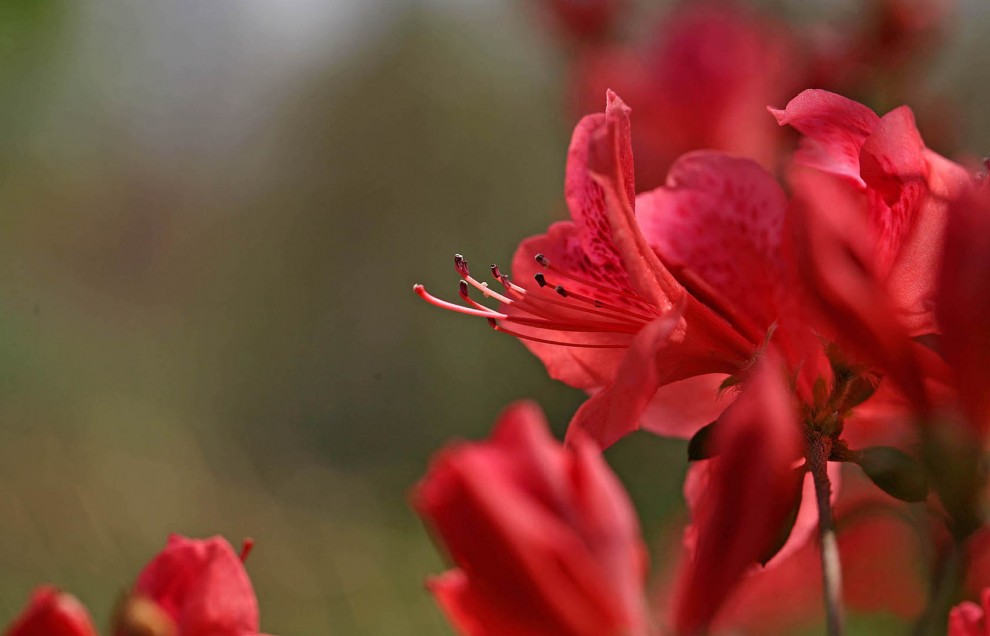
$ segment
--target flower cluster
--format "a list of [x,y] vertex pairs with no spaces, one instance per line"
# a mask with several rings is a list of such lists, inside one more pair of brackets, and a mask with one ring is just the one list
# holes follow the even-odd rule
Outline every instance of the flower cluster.
[[[114,636],[260,636],[258,606],[252,584],[242,564],[253,544],[247,540],[239,556],[227,541],[218,537],[198,541],[173,534],[168,540],[166,547],[148,563],[138,576],[132,588],[121,600],[114,615],[110,633]],[[52,586],[44,586],[35,590],[25,609],[4,632],[4,636],[97,636],[98,632],[87,610],[75,597]]]
[[[493,329],[516,338],[545,364],[549,376],[589,394],[570,422],[563,444],[554,440],[537,405],[526,401],[506,408],[488,441],[456,444],[440,453],[413,494],[413,505],[445,548],[453,568],[427,585],[452,623],[463,635],[628,635],[735,633],[772,634],[824,617],[830,634],[842,634],[844,610],[885,611],[917,624],[918,633],[983,634],[990,572],[990,528],[986,516],[986,449],[990,411],[990,190],[977,171],[929,150],[910,107],[902,106],[882,114],[829,90],[802,91],[781,108],[761,103],[758,114],[769,125],[797,136],[796,150],[759,152],[766,144],[708,144],[732,150],[694,150],[671,160],[636,142],[630,109],[615,92],[607,91],[605,112],[580,119],[568,150],[564,194],[571,217],[520,243],[508,272],[492,265],[490,283],[474,276],[464,256],[455,256],[461,303],[443,300],[416,284],[415,293],[434,306],[484,319]],[[650,567],[633,508],[600,452],[639,429],[689,441],[684,495],[691,513],[680,547]],[[689,106],[709,134],[730,129],[742,135],[754,113],[748,101],[708,92],[706,110]],[[562,25],[602,37],[621,3],[557,3]],[[662,100],[679,101],[685,92],[671,91],[658,103],[632,90],[648,128],[657,123],[691,130]],[[669,163],[666,179],[641,187],[633,149],[646,153],[648,171]],[[711,113],[720,107],[749,110],[730,125]],[[686,66],[669,52],[660,57],[682,72]],[[609,67],[629,70],[615,57]]]

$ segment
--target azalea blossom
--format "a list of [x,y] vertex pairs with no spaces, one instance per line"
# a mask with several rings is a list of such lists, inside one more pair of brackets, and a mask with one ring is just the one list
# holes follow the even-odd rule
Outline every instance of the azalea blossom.
[[635,514],[623,488],[589,440],[578,438],[570,450],[553,440],[539,407],[527,401],[509,406],[498,419],[489,441],[454,444],[440,453],[412,494],[413,505],[448,551],[454,568],[427,583],[443,610],[460,633],[471,636],[601,636],[607,634],[647,635],[648,622],[644,601],[646,558]]
[[[789,279],[780,249],[787,201],[777,182],[753,161],[712,152],[691,153],[672,168],[665,187],[635,196],[629,109],[611,92],[605,114],[585,117],[576,127],[569,151],[564,194],[573,220],[554,223],[545,234],[523,240],[512,261],[512,280],[495,266],[491,272],[502,288],[498,291],[473,277],[464,258],[455,258],[464,306],[441,301],[417,285],[416,292],[434,305],[486,319],[497,330],[516,336],[546,364],[550,376],[593,394],[573,419],[570,431],[585,431],[604,448],[640,426],[662,434],[687,437],[715,418],[728,404],[717,400],[720,382],[746,369],[764,345],[776,320],[778,345],[795,368],[815,357],[806,350],[810,341],[792,316],[779,316],[789,301],[780,286]],[[472,289],[501,303],[497,310],[480,303],[470,296]],[[684,395],[706,396],[688,404]],[[817,359],[804,366],[819,370]]]
[[137,632],[142,628],[163,630],[155,633],[173,633],[177,636],[255,636],[259,634],[258,605],[251,582],[243,566],[243,560],[252,544],[246,543],[244,552],[239,556],[225,539],[218,537],[199,540],[172,534],[163,550],[149,562],[139,575],[116,619],[115,633],[119,636]]
[[97,636],[97,632],[86,608],[73,595],[62,592],[53,586],[42,586],[34,591],[27,606],[5,631],[3,636]]

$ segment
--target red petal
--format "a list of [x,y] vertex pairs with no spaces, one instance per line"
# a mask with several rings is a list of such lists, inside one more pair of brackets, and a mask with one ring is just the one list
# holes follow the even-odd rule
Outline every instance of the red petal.
[[971,174],[962,167],[926,149],[925,156],[929,166],[926,193],[918,207],[910,234],[904,236],[887,280],[887,286],[897,309],[903,316],[910,335],[920,335],[938,331],[935,320],[934,311],[937,277],[935,273],[939,270],[947,220],[949,203],[958,198],[971,180]]
[[636,212],[643,234],[668,266],[689,269],[720,295],[731,303],[739,319],[745,319],[757,333],[748,334],[759,342],[779,315],[777,299],[782,278],[781,242],[787,206],[786,196],[774,178],[754,161],[711,151],[697,151],[681,157],[670,170],[666,185],[638,197]]
[[768,108],[780,125],[790,125],[804,135],[800,149],[795,153],[794,162],[845,177],[862,187],[866,185],[860,174],[860,151],[866,139],[879,122],[879,118],[873,111],[859,103],[831,92],[817,89],[810,89],[804,91],[790,101],[783,110]]
[[721,386],[728,376],[721,374],[706,374],[671,383],[658,389],[641,416],[642,428],[658,435],[689,440],[700,428],[716,420],[735,398],[734,393],[722,391]]
[[576,201],[584,208],[601,211],[607,224],[598,221],[596,232],[602,236],[609,236],[633,290],[660,311],[669,311],[684,295],[684,290],[661,263],[642,235],[635,216],[635,193],[630,135],[629,108],[610,90],[604,125],[596,128],[589,138],[586,155],[587,173],[572,175],[569,167],[566,194],[573,213]]
[[960,398],[977,439],[985,440],[990,427],[990,358],[990,190],[983,188],[968,193],[953,206],[950,211],[941,276],[939,281],[938,314],[943,333],[943,351],[946,360],[952,368]]
[[906,107],[900,107],[883,116],[863,145],[860,156],[861,174],[870,192],[870,229],[876,241],[875,259],[878,274],[885,279],[898,254],[905,239],[914,227],[919,205],[927,191],[928,164],[924,154],[924,144],[916,127],[913,113]]
[[723,417],[715,442],[721,452],[714,462],[710,482],[694,522],[697,540],[696,553],[681,577],[675,602],[674,622],[678,633],[696,634],[707,627],[727,597],[748,570],[773,544],[794,504],[800,485],[794,465],[801,453],[802,443],[791,398],[785,385],[779,361],[773,356],[765,360],[750,379],[747,388]]
[[846,184],[833,177],[811,171],[798,171],[791,180],[796,186],[793,213],[799,271],[820,310],[818,319],[826,335],[850,347],[861,359],[873,361],[892,378],[906,395],[923,409],[927,401],[922,372],[915,353],[915,346],[885,287],[879,279],[874,261],[874,244],[862,230],[866,215],[866,202],[862,195],[851,191]]

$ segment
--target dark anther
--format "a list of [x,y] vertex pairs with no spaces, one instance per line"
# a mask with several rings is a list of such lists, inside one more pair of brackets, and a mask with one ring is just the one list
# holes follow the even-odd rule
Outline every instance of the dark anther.
[[454,254],[454,262],[456,271],[462,276],[469,276],[470,274],[467,261],[463,256],[459,254]]
[[468,285],[466,281],[462,280],[459,283],[459,293],[462,298],[467,299],[469,295],[468,292]]
[[537,283],[542,287],[546,286],[547,283],[544,275],[541,271],[541,273],[535,273],[534,277]]
[[535,261],[540,265],[545,267],[549,266],[549,260],[543,253],[538,253],[535,257]]
[[497,324],[495,319],[493,318],[488,318],[488,322],[489,324],[493,329],[497,329]]
[[500,280],[502,277],[499,268],[497,264],[492,264],[491,267],[491,271],[492,275],[495,279]]
[[555,291],[560,295],[563,297],[567,297],[567,293],[566,289],[562,286],[559,285],[555,287]]

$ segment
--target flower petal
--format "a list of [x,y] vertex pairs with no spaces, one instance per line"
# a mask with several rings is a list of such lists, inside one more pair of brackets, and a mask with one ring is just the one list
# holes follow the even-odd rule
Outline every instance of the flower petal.
[[695,555],[681,574],[675,599],[674,624],[679,634],[695,634],[705,630],[729,595],[752,565],[765,555],[777,539],[800,491],[802,475],[793,468],[801,453],[802,443],[794,409],[784,381],[782,369],[777,356],[769,356],[756,370],[742,394],[722,418],[714,443],[721,450],[711,470],[709,482],[693,522],[696,535]]
[[863,188],[867,186],[860,173],[860,154],[862,146],[879,121],[879,116],[864,105],[831,92],[818,89],[810,89],[804,91],[790,101],[783,110],[768,108],[780,125],[790,125],[803,134],[800,149],[795,153],[794,162],[844,177]]
[[639,196],[636,203],[637,218],[646,240],[657,252],[665,264],[675,270],[685,268],[697,275],[720,296],[731,303],[735,322],[745,319],[750,329],[749,336],[759,342],[779,314],[777,299],[782,278],[781,242],[787,206],[786,196],[776,180],[754,161],[711,151],[697,151],[681,157],[670,170],[665,186]]

